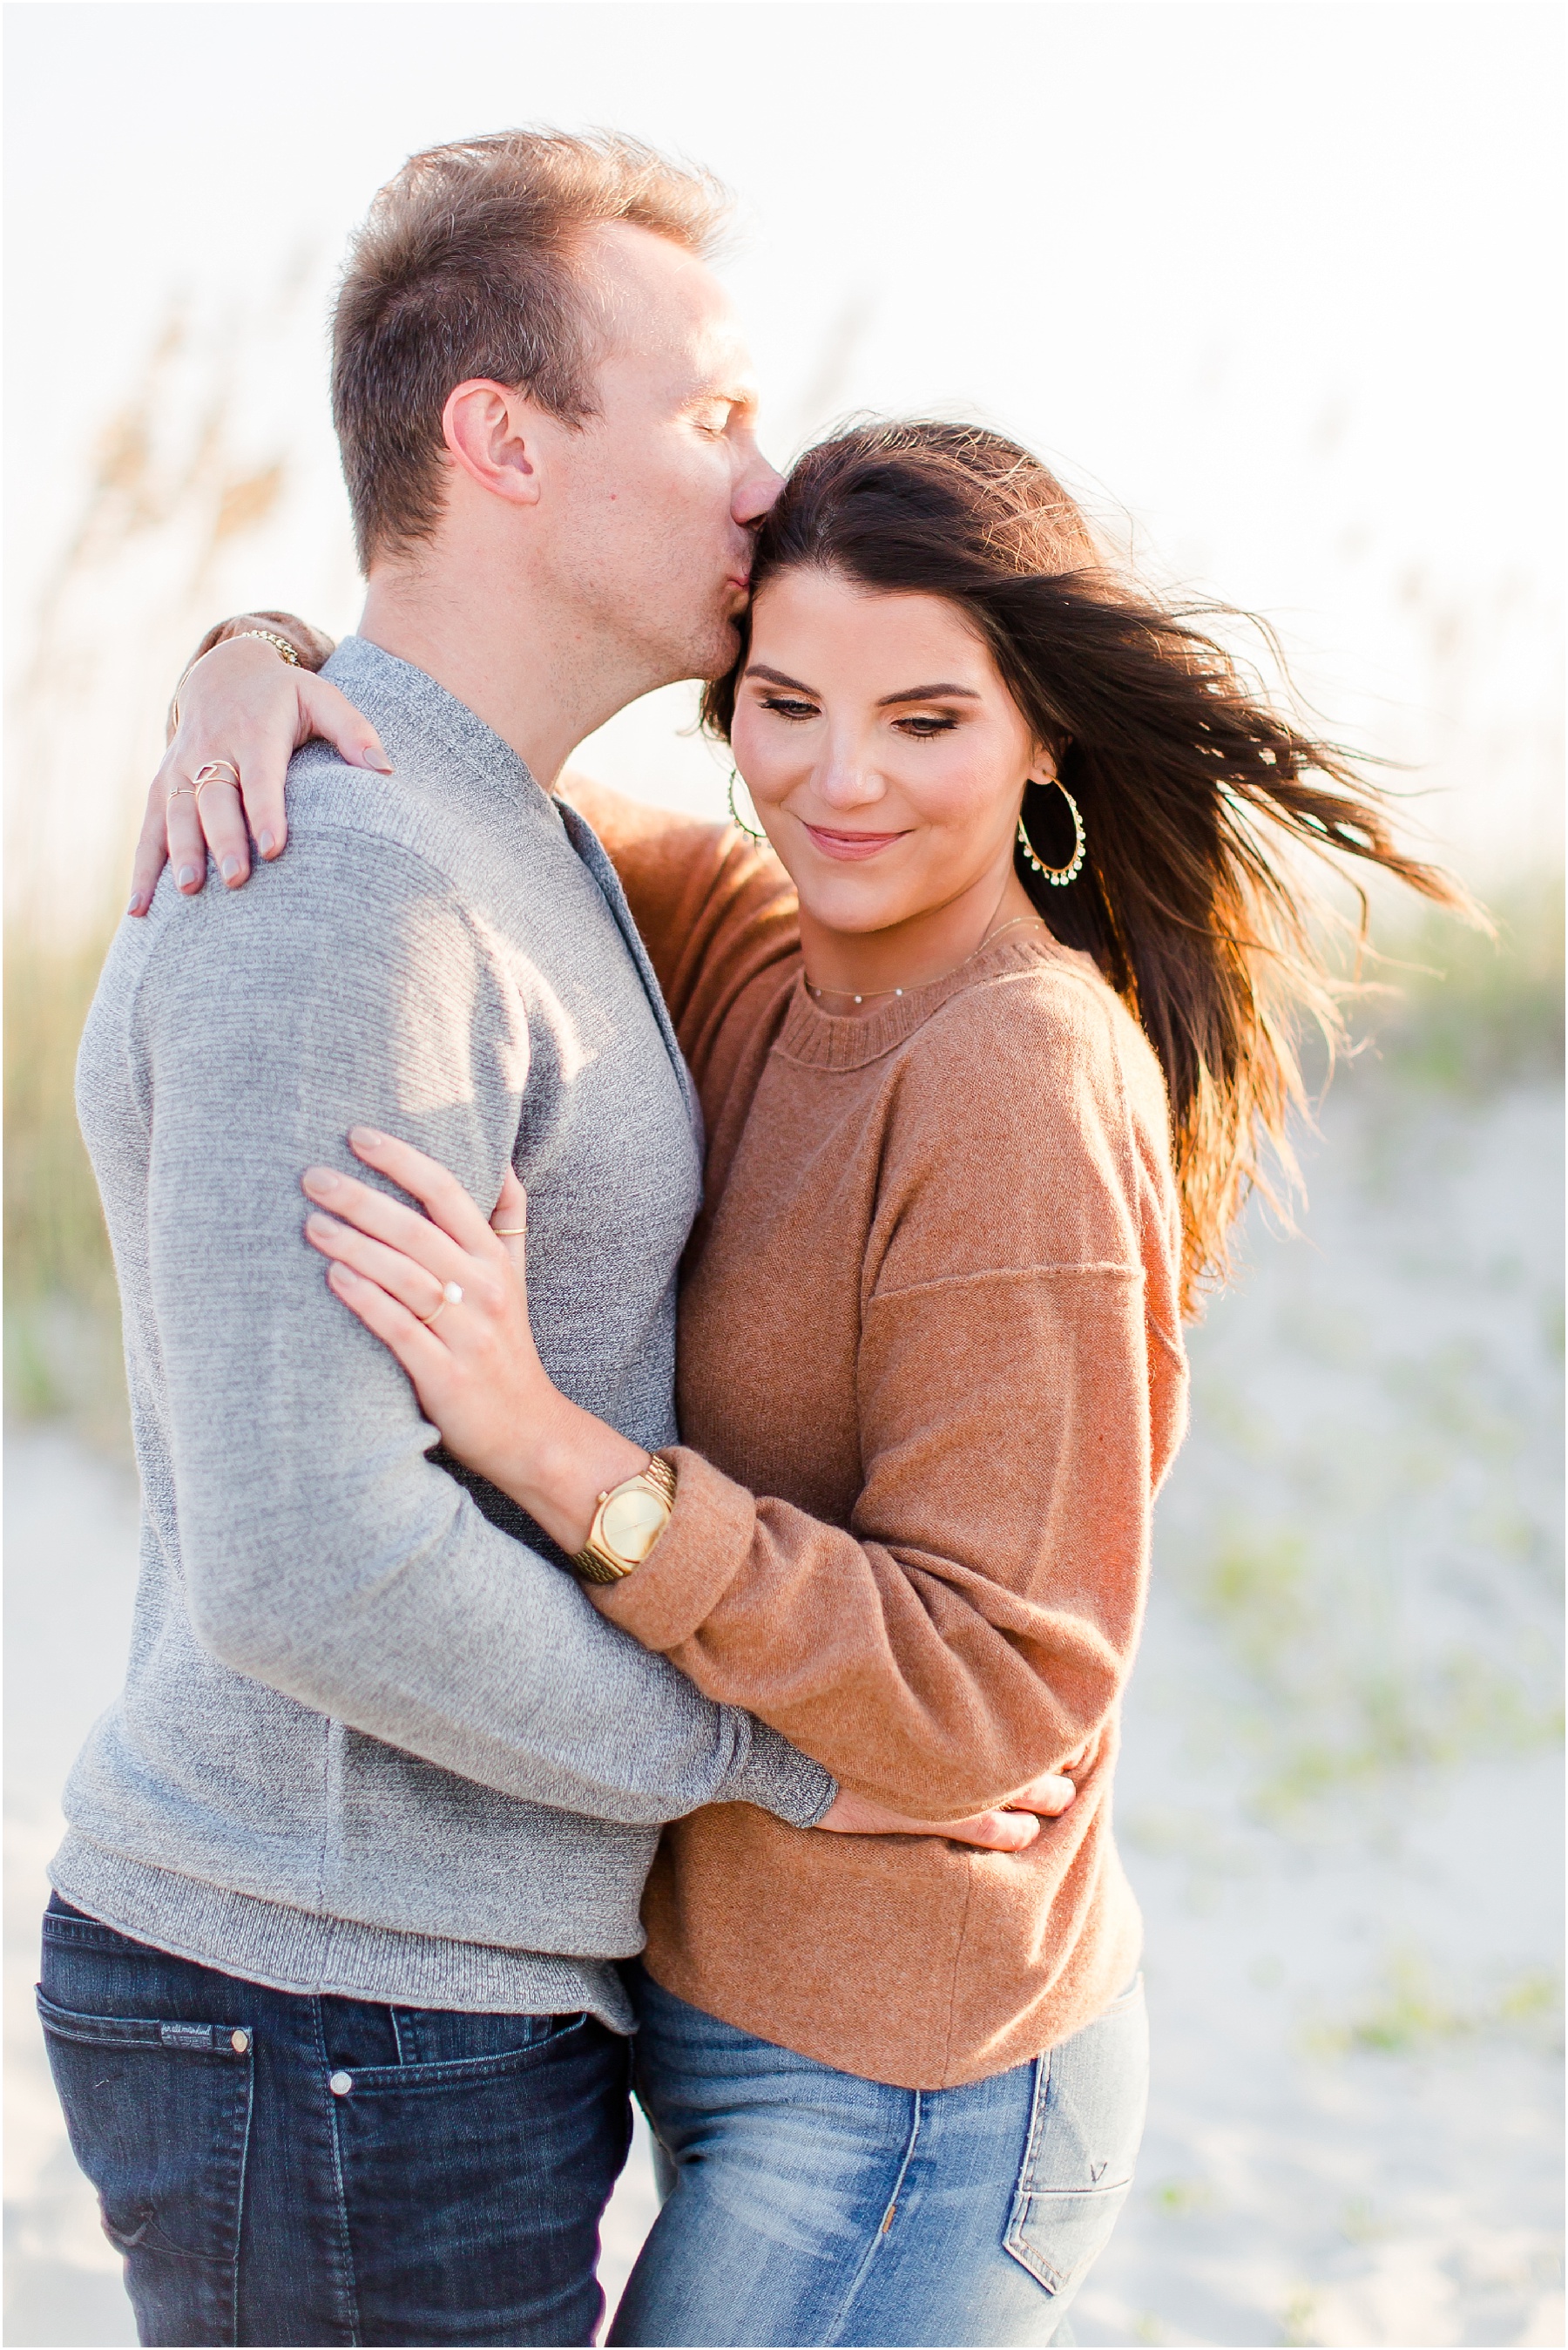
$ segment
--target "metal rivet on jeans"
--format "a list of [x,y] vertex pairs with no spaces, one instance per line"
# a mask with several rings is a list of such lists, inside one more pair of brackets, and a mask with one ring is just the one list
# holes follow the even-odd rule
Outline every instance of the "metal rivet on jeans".
[[353,2079],[351,2074],[345,2071],[336,2071],[329,2077],[329,2086],[334,2095],[344,2096],[349,2094],[353,2086]]
[[242,2029],[235,2029],[231,2035],[231,2045],[235,2053],[242,2055],[247,2053],[251,2045],[249,2033]]

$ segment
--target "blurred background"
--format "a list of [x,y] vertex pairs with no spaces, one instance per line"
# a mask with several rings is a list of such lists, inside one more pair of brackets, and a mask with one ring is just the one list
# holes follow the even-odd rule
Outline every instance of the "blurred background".
[[[726,265],[762,366],[769,443],[781,459],[850,410],[971,414],[1015,433],[1079,492],[1108,541],[1162,585],[1215,594],[1264,615],[1320,722],[1404,764],[1408,830],[1464,874],[1495,917],[1497,942],[1379,900],[1374,933],[1388,959],[1352,1016],[1360,1046],[1300,1139],[1308,1195],[1293,1233],[1254,1216],[1236,1285],[1195,1333],[1194,1432],[1161,1507],[1155,1596],[1129,1708],[1119,1832],[1147,1919],[1155,2078],[1138,2183],[1074,2324],[1094,2344],[1546,2344],[1563,2341],[1560,2268],[1561,17],[1556,8],[1488,5],[14,5],[7,10],[6,1404],[6,2338],[14,2344],[130,2344],[136,2338],[90,2192],[71,2164],[30,2010],[44,1865],[58,1832],[58,1790],[93,1713],[114,1694],[136,1545],[115,1299],[70,1104],[74,1044],[126,887],[163,709],[191,646],[210,619],[260,603],[350,628],[359,588],[327,411],[324,321],[345,238],[378,185],[416,148],[483,129],[611,124],[707,162],[737,191],[741,227]],[[653,800],[719,810],[724,775],[673,688],[622,714],[576,764]],[[611,2301],[653,2210],[640,2143],[607,2229]]]

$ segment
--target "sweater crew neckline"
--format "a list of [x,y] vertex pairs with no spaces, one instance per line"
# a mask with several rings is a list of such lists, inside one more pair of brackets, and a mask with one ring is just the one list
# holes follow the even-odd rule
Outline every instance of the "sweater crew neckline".
[[774,1050],[799,1065],[836,1071],[851,1071],[865,1067],[899,1046],[952,998],[979,983],[1051,961],[1088,963],[1088,959],[1064,946],[1043,926],[1023,935],[998,936],[956,969],[921,987],[907,989],[867,1016],[856,1018],[828,1014],[817,1003],[806,986],[804,968],[798,972]]

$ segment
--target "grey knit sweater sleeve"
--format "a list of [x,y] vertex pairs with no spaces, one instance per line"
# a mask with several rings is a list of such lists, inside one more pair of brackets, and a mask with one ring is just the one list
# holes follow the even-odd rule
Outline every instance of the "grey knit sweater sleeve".
[[749,1800],[801,1826],[815,1823],[834,1794],[826,1774],[745,1713],[709,1702],[676,1670],[602,1620],[562,1569],[496,1525],[429,1455],[435,1440],[397,1362],[326,1288],[323,1263],[303,1240],[300,1174],[313,1161],[354,1167],[344,1136],[358,1120],[380,1126],[439,1157],[482,1202],[493,1199],[518,1132],[532,1048],[527,1012],[495,943],[441,872],[404,844],[327,824],[297,832],[284,861],[231,897],[214,886],[189,905],[164,888],[146,930],[112,960],[104,987],[120,992],[123,1020],[99,1020],[98,1046],[83,1062],[83,1112],[114,1232],[131,1229],[114,1195],[145,1199],[146,1265],[119,1265],[126,1298],[145,1295],[147,1342],[156,1345],[188,1618],[201,1645],[222,1664],[379,1741],[511,1795],[616,1823],[657,1824],[713,1801]]

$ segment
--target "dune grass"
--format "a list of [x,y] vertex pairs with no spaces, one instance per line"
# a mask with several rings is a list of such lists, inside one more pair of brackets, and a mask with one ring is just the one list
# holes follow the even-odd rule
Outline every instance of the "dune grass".
[[62,957],[24,933],[8,940],[5,958],[5,1370],[6,1408],[27,1417],[70,1414],[104,1440],[123,1443],[124,1393],[114,1272],[96,1185],[78,1127],[73,1101],[76,1050],[103,958],[102,942]]
[[1374,1090],[1380,1075],[1398,1079],[1401,1092],[1475,1102],[1514,1084],[1561,1081],[1563,1068],[1563,885],[1561,874],[1550,873],[1517,882],[1490,909],[1496,937],[1428,910],[1383,936],[1368,993],[1352,1008],[1350,1024],[1355,1049],[1343,1074],[1365,1090]]

